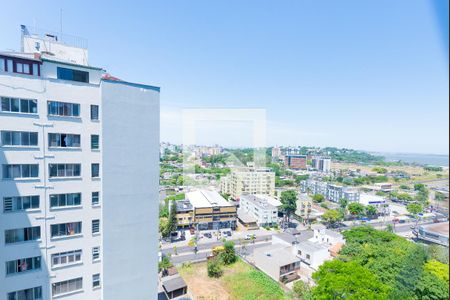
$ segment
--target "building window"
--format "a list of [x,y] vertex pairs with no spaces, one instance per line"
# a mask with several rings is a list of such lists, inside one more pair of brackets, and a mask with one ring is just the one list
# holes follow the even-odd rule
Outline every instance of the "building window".
[[81,164],[49,164],[49,176],[52,177],[77,177],[81,176]]
[[81,261],[82,250],[81,249],[79,250],[70,251],[52,254],[52,267],[65,265],[72,264],[76,263]]
[[5,244],[11,244],[21,242],[38,240],[41,236],[40,230],[40,226],[34,226],[36,227],[31,227],[16,229],[5,230]]
[[11,131],[1,131],[1,145],[4,146],[37,146],[38,144],[38,133],[36,132],[31,132]]
[[7,300],[41,300],[43,299],[42,292],[42,288],[43,287],[39,286],[38,287],[30,288],[22,290],[7,293]]
[[100,287],[101,282],[100,281],[100,274],[94,274],[92,277],[92,286],[93,288]]
[[52,208],[61,207],[80,206],[81,204],[81,193],[68,193],[66,194],[51,194],[50,197],[50,207]]
[[26,196],[8,197],[4,197],[3,200],[3,210],[5,213],[8,212],[14,212],[23,211],[29,209],[38,209],[39,207],[40,197],[37,195],[33,196]]
[[91,174],[92,178],[96,178],[100,177],[100,165],[97,163],[93,163],[95,164],[91,164]]
[[41,256],[36,256],[38,257],[33,257],[20,259],[9,261],[6,262],[6,275],[21,273],[29,271],[36,270],[41,268]]
[[38,169],[38,164],[17,164],[5,165],[4,163],[3,168],[3,179],[10,179],[31,178],[37,178],[39,174]]
[[54,101],[48,101],[48,115],[53,116],[60,116],[79,117],[80,115],[80,104]]
[[97,220],[92,220],[92,234],[95,234],[100,232],[100,220],[96,219]]
[[37,114],[37,100],[33,99],[22,99],[6,97],[1,97],[1,104],[0,111],[5,112],[15,112],[20,113]]
[[99,106],[97,105],[93,105],[89,106],[91,107],[91,120],[99,120]]
[[50,133],[48,134],[49,140],[49,147],[59,147],[63,148],[67,147],[78,148],[80,147],[80,135],[76,134],[55,133]]
[[73,222],[71,223],[67,223],[55,224],[51,225],[51,236],[52,238],[56,237],[73,236],[71,235],[81,234],[82,230],[82,226],[81,222]]
[[77,291],[82,289],[82,277],[79,277],[79,278],[57,282],[52,284],[52,295],[54,296],[71,292]]
[[93,247],[92,250],[92,260],[94,261],[98,261],[100,258],[100,248],[99,246],[97,247]]
[[91,150],[98,150],[99,148],[99,135],[91,135]]
[[99,196],[100,192],[92,192],[92,205],[95,206],[93,205],[98,205],[100,204],[100,200]]
[[89,83],[89,72],[85,71],[76,70],[67,68],[57,67],[57,78],[60,79],[73,81]]
[[32,69],[32,65],[31,63],[17,62],[14,61],[14,67],[13,72],[18,73],[24,74],[31,75],[33,74]]

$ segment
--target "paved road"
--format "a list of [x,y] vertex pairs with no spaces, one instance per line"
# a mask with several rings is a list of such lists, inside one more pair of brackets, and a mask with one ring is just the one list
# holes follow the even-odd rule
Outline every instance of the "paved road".
[[[213,247],[223,245],[223,241],[217,241],[214,237],[208,240],[211,240],[211,242],[206,242],[199,243],[198,248],[197,246],[198,251],[209,249],[212,249]],[[187,246],[182,246],[178,247],[177,245],[177,253],[180,254],[188,252],[193,253],[193,247]],[[255,243],[266,241],[270,242],[272,238],[271,234],[266,235],[262,236],[258,236],[254,239]],[[170,248],[162,249],[161,252],[166,255],[169,254],[174,254],[173,251],[173,245],[172,248]],[[232,241],[236,243],[234,244],[239,244],[239,240],[234,238],[230,238],[232,239],[227,239]],[[252,242],[248,241],[246,241],[250,244]],[[208,238],[204,238],[202,239],[206,239]]]
[[[194,254],[191,247],[190,253],[185,253],[177,255],[173,255],[171,256],[171,260],[174,265],[181,264],[184,262],[191,261],[195,261],[206,260],[206,257],[211,253],[210,249],[199,252],[196,254]],[[271,244],[271,242],[259,242],[261,243],[250,244],[246,245],[246,255],[252,254],[254,249],[266,246]],[[240,249],[238,246],[236,250],[239,254]]]

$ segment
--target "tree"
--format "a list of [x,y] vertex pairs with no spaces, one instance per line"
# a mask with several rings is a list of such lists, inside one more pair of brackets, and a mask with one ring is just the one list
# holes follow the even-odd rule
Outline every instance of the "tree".
[[394,231],[394,226],[391,224],[389,224],[387,225],[385,230],[388,232],[393,233]]
[[223,274],[223,272],[221,264],[219,259],[215,258],[208,260],[207,265],[207,272],[209,277],[218,278]]
[[167,270],[168,269],[174,265],[171,262],[169,257],[167,256],[163,256],[161,261],[158,264],[158,268],[160,272],[163,271],[163,272]]
[[355,202],[353,202],[348,205],[348,211],[353,215],[359,217],[363,214],[365,209],[363,205],[359,203]]
[[282,209],[285,213],[287,217],[287,221],[289,225],[290,220],[290,216],[296,211],[297,193],[295,190],[287,190],[289,191],[284,191],[281,193],[281,197],[280,199],[282,204],[281,207]]
[[365,212],[367,216],[372,217],[376,215],[377,214],[377,210],[375,206],[371,205],[369,205],[365,207]]
[[320,266],[318,271],[313,274],[313,278],[317,284],[312,291],[312,295],[314,299],[379,299],[388,299],[388,287],[379,281],[378,278],[367,269],[359,265],[355,262],[344,262],[335,258],[334,260],[325,262],[322,266]]
[[226,241],[224,244],[224,251],[219,254],[220,258],[225,265],[229,265],[235,262],[236,262],[237,258],[235,251],[235,244],[231,241]]
[[344,213],[346,209],[348,204],[348,199],[345,198],[341,198],[339,201],[339,206],[342,210]]
[[171,202],[169,218],[169,222],[167,230],[168,230],[169,234],[177,230],[177,218],[176,214],[177,214],[176,208],[176,204],[175,200],[172,200]]
[[168,224],[169,226],[168,218],[166,217],[160,217],[159,222],[159,230],[162,236],[164,237],[168,237],[170,234],[170,232],[168,230]]
[[409,203],[406,208],[408,212],[412,215],[413,215],[416,220],[416,227],[417,225],[419,220],[419,216],[418,216],[423,210],[423,206],[419,203]]
[[320,203],[324,201],[325,199],[325,197],[321,194],[315,194],[314,196],[313,194],[312,200],[316,203]]
[[331,226],[343,219],[343,216],[341,212],[337,210],[328,210],[323,214],[321,218],[327,223]]
[[294,282],[292,290],[293,298],[297,300],[303,300],[310,299],[311,295],[311,290],[309,286],[304,282],[301,280],[299,280]]

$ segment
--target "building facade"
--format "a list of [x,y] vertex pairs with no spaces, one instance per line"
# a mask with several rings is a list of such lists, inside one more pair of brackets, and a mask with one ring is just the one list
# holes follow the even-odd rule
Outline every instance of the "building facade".
[[285,167],[290,169],[297,170],[303,170],[307,169],[307,157],[306,155],[294,154],[287,154],[284,159]]
[[242,195],[240,199],[240,209],[255,219],[258,226],[272,226],[278,224],[278,209],[281,205],[281,202],[273,198],[266,195]]
[[177,201],[177,215],[178,225],[180,228],[195,227],[201,230],[236,229],[237,211],[236,206],[227,201],[218,193],[214,191],[204,190],[195,191],[186,193],[184,201]]
[[[2,206],[0,213],[0,264],[4,264],[0,272],[0,299],[97,299],[148,299],[157,296],[157,236],[159,159],[159,88],[125,82],[111,77],[106,77],[103,69],[88,65],[88,53],[86,48],[67,44],[54,35],[39,36],[31,34],[22,26],[22,52],[0,52],[0,128],[1,132],[0,159],[1,168],[0,199]],[[134,268],[142,263],[148,268]]]
[[331,171],[331,158],[327,157],[316,156],[312,158],[312,167],[317,170],[324,173],[327,173]]
[[268,195],[273,197],[275,193],[275,173],[268,169],[263,168],[259,169],[249,168],[243,168],[241,169],[234,170],[228,175],[221,178],[221,193],[230,195],[234,199],[240,199],[241,195],[246,194],[253,194],[251,195],[259,194]]
[[359,202],[360,194],[358,190],[353,188],[338,185],[312,179],[308,179],[300,182],[300,191],[303,193],[307,193],[312,195],[317,194],[323,195],[327,200],[338,203],[340,199],[346,198],[349,202]]

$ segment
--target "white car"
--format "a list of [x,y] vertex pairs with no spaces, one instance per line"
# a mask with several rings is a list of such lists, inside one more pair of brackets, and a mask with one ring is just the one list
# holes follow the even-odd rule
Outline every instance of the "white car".
[[244,239],[247,240],[251,240],[251,239],[256,237],[255,234],[247,234]]

